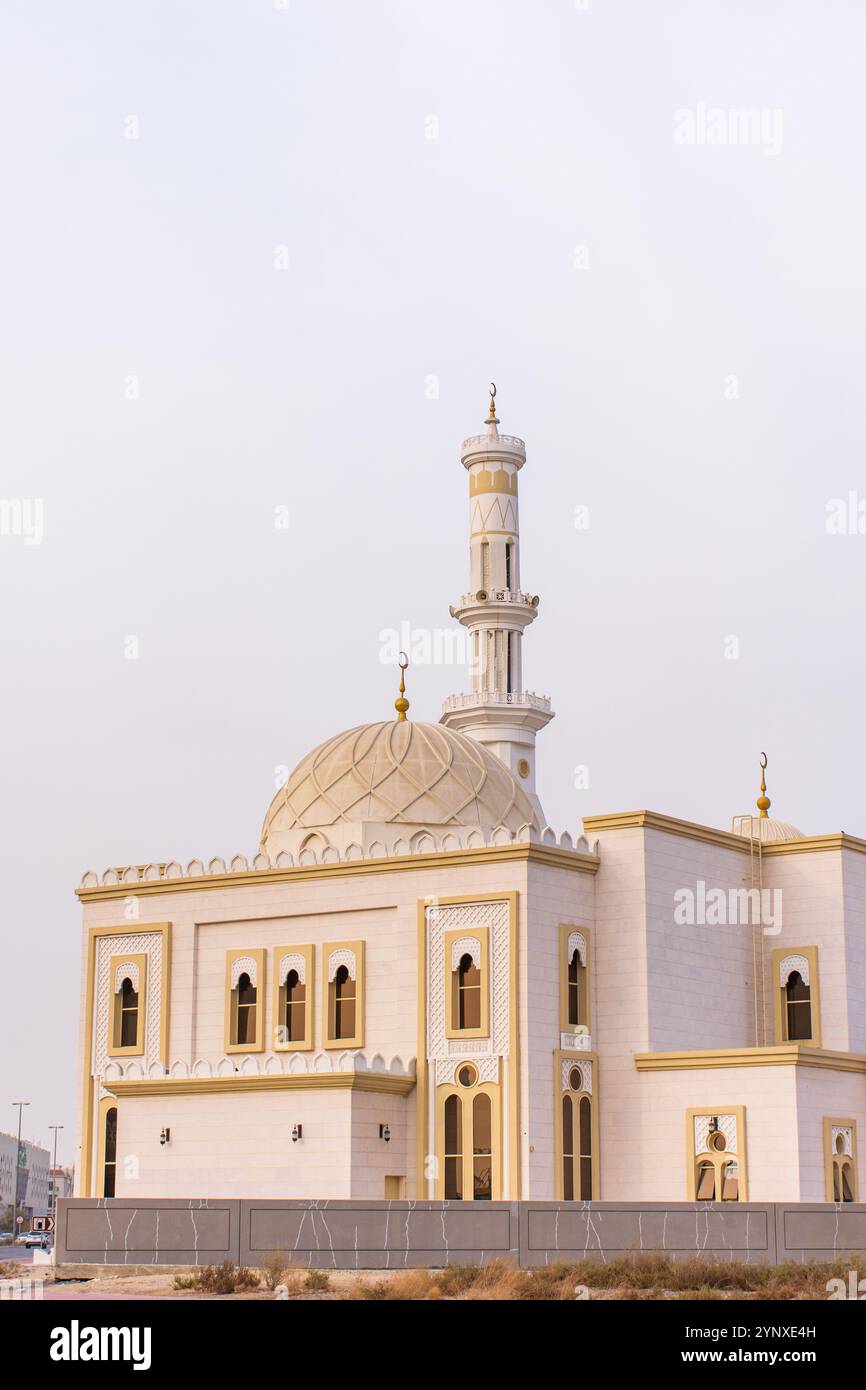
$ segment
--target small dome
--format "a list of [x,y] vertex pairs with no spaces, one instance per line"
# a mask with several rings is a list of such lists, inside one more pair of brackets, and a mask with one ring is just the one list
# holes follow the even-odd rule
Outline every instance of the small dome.
[[305,756],[272,801],[264,822],[262,842],[266,851],[269,836],[289,831],[368,822],[422,826],[477,826],[488,833],[500,824],[516,832],[523,824],[538,825],[533,806],[504,763],[482,745],[443,725],[401,720],[359,726],[336,735]]
[[788,823],[766,817],[745,814],[734,818],[732,828],[734,833],[744,837],[758,839],[764,842],[773,842],[793,840],[803,838],[802,832]]

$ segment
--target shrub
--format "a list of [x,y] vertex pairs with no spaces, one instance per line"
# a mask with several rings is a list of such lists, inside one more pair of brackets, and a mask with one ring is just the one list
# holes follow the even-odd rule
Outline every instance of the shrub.
[[304,1281],[304,1289],[307,1291],[322,1291],[328,1289],[330,1284],[330,1277],[327,1271],[319,1269],[310,1269],[308,1272]]
[[225,1260],[220,1265],[203,1267],[196,1276],[198,1288],[205,1292],[221,1295],[252,1289],[260,1287],[258,1277],[255,1272],[243,1266],[236,1267],[231,1260]]

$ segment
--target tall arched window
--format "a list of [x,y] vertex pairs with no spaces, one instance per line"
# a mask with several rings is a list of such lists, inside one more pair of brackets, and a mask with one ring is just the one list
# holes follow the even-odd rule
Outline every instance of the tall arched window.
[[251,982],[250,975],[244,972],[239,975],[236,991],[235,1014],[236,1022],[234,1042],[239,1046],[254,1042],[256,1038],[256,1023],[257,989]]
[[461,1098],[456,1095],[451,1095],[445,1100],[444,1114],[444,1199],[462,1200],[463,1195],[463,1104]]
[[492,1200],[492,1108],[490,1096],[485,1093],[479,1093],[474,1097],[472,1109],[473,1161],[473,1200]]
[[130,977],[124,977],[117,999],[117,1034],[116,1045],[123,1048],[133,1048],[137,1046],[138,1038],[139,996]]
[[354,1038],[356,1029],[356,996],[355,981],[350,977],[349,970],[345,965],[340,965],[336,972],[334,980],[334,1037],[338,1040]]
[[576,1026],[587,1024],[586,993],[586,968],[582,962],[579,950],[575,948],[568,963],[568,1024]]
[[854,1169],[852,1159],[845,1154],[845,1144],[842,1135],[837,1135],[832,1163],[833,1167],[833,1200],[837,1202],[851,1202],[855,1201],[854,1192]]
[[456,1068],[453,1085],[440,1087],[436,1104],[436,1148],[438,1167],[436,1197],[451,1200],[492,1201],[501,1198],[501,1122],[499,1089],[497,1083],[480,1083],[478,1066],[473,1062],[463,1062]]
[[791,972],[784,989],[786,1036],[788,1041],[809,1040],[812,1036],[811,1007],[811,997],[809,985],[805,983],[800,973],[796,970]]
[[481,973],[470,954],[464,954],[460,960],[457,972],[457,1029],[478,1029],[481,1025]]
[[115,1105],[106,1109],[104,1121],[103,1152],[103,1197],[110,1198],[115,1197],[116,1166],[117,1156],[117,1109]]
[[283,1021],[287,1042],[304,1042],[306,1028],[306,996],[305,985],[299,981],[298,970],[292,969],[287,974],[285,983],[284,1006],[285,1011]]
[[592,1100],[587,1094],[577,1095],[573,1093],[576,1088],[579,1092],[582,1082],[580,1072],[576,1069],[570,1081],[570,1090],[562,1094],[562,1177],[563,1199],[588,1201],[593,1199],[592,1144]]
[[488,541],[484,540],[481,544],[481,589],[489,593],[491,585],[490,582],[491,577],[490,570],[490,549]]
[[514,547],[513,542],[507,542],[505,548],[506,590],[513,590],[513,559]]

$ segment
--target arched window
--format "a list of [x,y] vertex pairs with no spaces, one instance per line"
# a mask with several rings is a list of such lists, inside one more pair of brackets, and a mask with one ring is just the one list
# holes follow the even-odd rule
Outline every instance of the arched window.
[[111,994],[109,1008],[107,1051],[109,1056],[136,1054],[141,1055],[144,1051],[147,1010],[146,995],[148,957],[146,953],[132,953],[112,957],[109,962],[109,977]]
[[853,1201],[853,1185],[851,1180],[853,1168],[852,1164],[844,1155],[844,1141],[841,1135],[837,1137],[834,1161],[834,1186],[835,1200],[849,1202]]
[[285,984],[284,1019],[286,1042],[304,1042],[306,1027],[306,996],[305,985],[300,982],[297,970],[293,969],[287,973]]
[[563,1200],[593,1200],[592,1147],[592,1103],[590,1097],[585,1094],[579,1097],[567,1092],[562,1095],[562,1126]]
[[463,1195],[463,1106],[461,1098],[456,1095],[451,1095],[446,1098],[444,1110],[444,1199],[462,1200]]
[[784,988],[786,1035],[788,1041],[807,1040],[812,1038],[811,1008],[811,998],[810,989],[798,971],[794,970],[789,976]]
[[699,1201],[741,1201],[740,1157],[729,1146],[729,1134],[734,1133],[734,1141],[743,1134],[743,1123],[737,1123],[735,1131],[726,1132],[719,1123],[719,1117],[712,1116],[701,1144],[701,1150],[695,1159],[694,1197]]
[[490,572],[490,548],[487,540],[481,542],[481,589],[489,593],[491,585],[490,582],[491,577]]
[[336,972],[334,982],[334,1036],[338,1041],[355,1037],[356,1006],[356,994],[355,983],[345,965],[340,965]]
[[110,1198],[115,1197],[116,1164],[117,1160],[117,1109],[115,1105],[106,1109],[104,1121],[103,1152],[103,1197]]
[[715,1201],[715,1183],[716,1171],[715,1166],[711,1160],[702,1160],[697,1165],[696,1200],[703,1201]]
[[256,1040],[256,1023],[257,989],[251,982],[250,975],[243,971],[239,977],[235,992],[235,1017],[236,1021],[234,1042],[239,1046],[252,1043]]
[[510,591],[513,589],[513,559],[514,547],[513,542],[507,542],[505,548],[505,553],[506,589]]
[[122,982],[117,1001],[117,1046],[124,1048],[133,1048],[137,1046],[138,1038],[139,996],[130,977],[125,977]]
[[481,973],[470,954],[464,954],[459,963],[457,974],[457,1029],[478,1029],[481,1025]]
[[482,1092],[474,1097],[472,1109],[473,1161],[473,1200],[492,1200],[492,1108],[490,1096]]
[[[324,1046],[331,1048],[359,1048],[364,1046],[364,970],[365,944],[362,939],[348,942],[325,943],[323,949],[325,966],[324,977]],[[310,1034],[309,1018],[306,1026]]]
[[570,1025],[578,1026],[587,1024],[586,995],[586,969],[581,960],[579,949],[574,949],[568,964],[568,1021]]

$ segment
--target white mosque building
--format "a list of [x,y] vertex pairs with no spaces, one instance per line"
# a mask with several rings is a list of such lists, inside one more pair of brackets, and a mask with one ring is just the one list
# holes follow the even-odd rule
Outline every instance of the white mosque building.
[[536,736],[553,716],[549,700],[524,686],[522,645],[539,605],[521,578],[517,484],[527,456],[523,440],[499,432],[493,397],[485,430],[461,445],[469,488],[469,589],[451,611],[472,637],[472,690],[449,698],[438,724],[413,721],[402,683],[394,717],[342,731],[305,756],[271,802],[255,856],[137,865],[83,876],[81,1139],[78,1197],[542,1200],[776,1202],[857,1201],[866,1177],[857,1142],[866,1125],[866,842],[842,833],[808,837],[769,816],[765,786],[756,810],[722,830],[645,811],[589,816],[578,836],[548,827],[536,788]]

